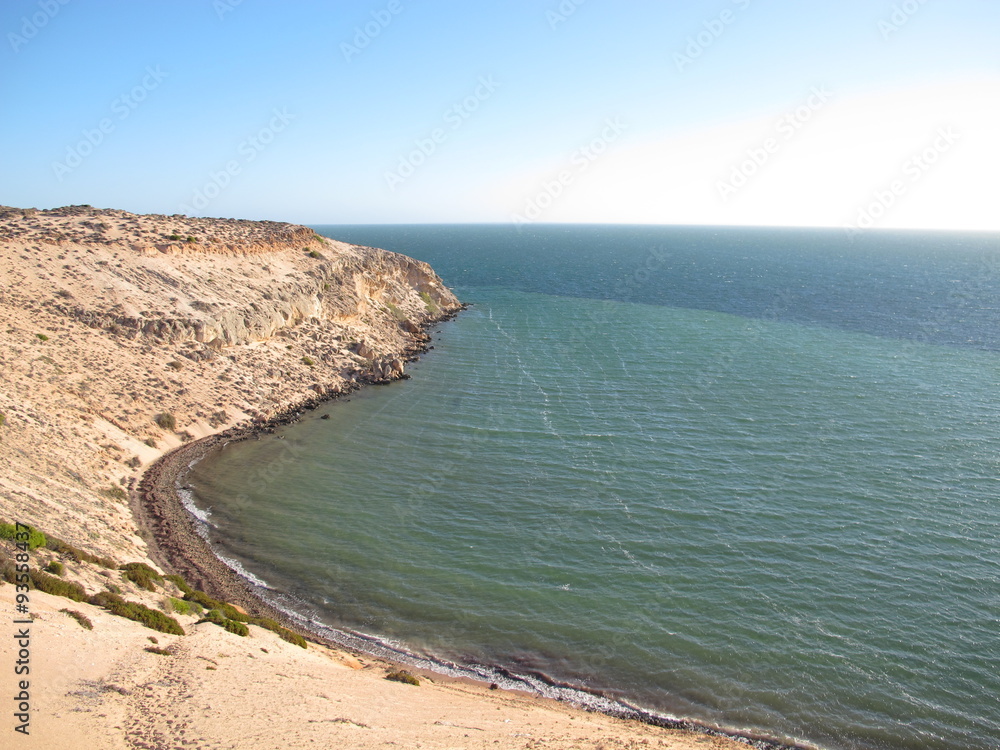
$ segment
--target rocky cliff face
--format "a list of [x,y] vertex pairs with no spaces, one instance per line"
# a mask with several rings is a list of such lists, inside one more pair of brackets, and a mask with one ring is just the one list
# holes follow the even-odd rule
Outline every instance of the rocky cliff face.
[[142,559],[145,547],[129,514],[124,490],[144,466],[177,445],[247,420],[267,418],[314,397],[333,395],[356,381],[392,380],[404,376],[405,360],[426,343],[425,326],[456,311],[461,305],[427,264],[387,251],[344,244],[320,237],[305,227],[278,223],[138,215],[83,206],[43,211],[0,208],[0,309],[4,322],[0,335],[0,413],[4,418],[0,430],[0,517],[36,523],[70,542],[125,559]]

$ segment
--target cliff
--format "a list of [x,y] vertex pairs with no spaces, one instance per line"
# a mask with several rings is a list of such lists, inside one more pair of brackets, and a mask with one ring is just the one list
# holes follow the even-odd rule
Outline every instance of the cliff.
[[425,325],[458,310],[460,304],[427,264],[392,252],[331,241],[305,227],[279,223],[134,214],[75,206],[44,211],[0,207],[0,362],[3,386],[0,390],[0,517],[33,523],[83,548],[121,560],[147,560],[147,547],[129,510],[127,490],[147,465],[174,447],[244,422],[265,419],[316,398],[329,397],[357,383],[404,378],[405,361],[426,344]]

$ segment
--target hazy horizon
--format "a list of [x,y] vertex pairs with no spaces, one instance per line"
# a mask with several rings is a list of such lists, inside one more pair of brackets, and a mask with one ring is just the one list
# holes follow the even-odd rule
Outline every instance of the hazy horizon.
[[328,6],[315,0],[283,4],[251,0],[188,0],[131,4],[61,0],[15,1],[0,6],[3,102],[23,115],[4,119],[0,169],[6,178],[0,204],[45,207],[84,203],[146,213],[269,218],[309,224],[557,223],[1000,230],[993,185],[1000,166],[1000,61],[995,50],[1000,7],[967,0],[944,3],[849,0],[834,7],[732,0],[666,7],[646,1],[617,6],[592,0],[515,1],[486,9],[455,2],[384,0]]

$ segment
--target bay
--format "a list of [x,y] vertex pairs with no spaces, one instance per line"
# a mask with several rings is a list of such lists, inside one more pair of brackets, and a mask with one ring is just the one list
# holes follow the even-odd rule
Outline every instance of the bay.
[[988,748],[1000,745],[1000,564],[998,351],[996,236],[883,232],[854,239],[835,231],[622,227],[409,227],[319,227],[324,234],[426,259],[472,308],[437,330],[434,350],[411,369],[413,380],[367,391],[260,440],[237,444],[197,466],[190,479],[218,550],[323,622],[399,642],[418,652],[542,673],[664,713],[727,728],[833,748]]

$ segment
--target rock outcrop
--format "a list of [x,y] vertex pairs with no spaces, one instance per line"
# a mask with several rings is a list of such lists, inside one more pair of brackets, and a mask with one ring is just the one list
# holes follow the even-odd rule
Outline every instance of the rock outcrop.
[[461,305],[427,264],[390,252],[327,240],[305,227],[280,223],[133,214],[75,206],[45,211],[0,207],[0,362],[3,386],[0,390],[0,517],[35,523],[80,546],[123,559],[145,559],[145,545],[130,514],[124,491],[147,464],[181,443],[249,421],[261,421],[300,405],[334,395],[358,382],[385,382],[405,377],[405,361],[427,345],[426,325],[455,313]]

